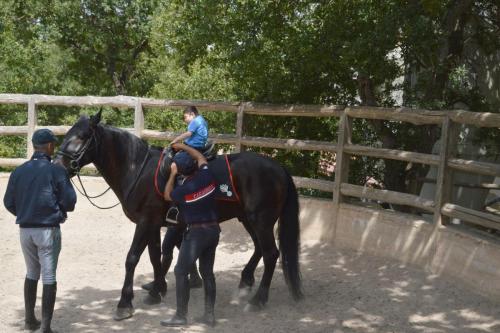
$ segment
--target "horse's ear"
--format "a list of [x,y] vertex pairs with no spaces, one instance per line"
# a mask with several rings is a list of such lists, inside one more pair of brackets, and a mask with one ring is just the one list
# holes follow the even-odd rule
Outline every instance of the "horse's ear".
[[91,116],[90,118],[90,122],[93,127],[97,126],[97,124],[101,121],[102,109],[102,107],[96,114]]

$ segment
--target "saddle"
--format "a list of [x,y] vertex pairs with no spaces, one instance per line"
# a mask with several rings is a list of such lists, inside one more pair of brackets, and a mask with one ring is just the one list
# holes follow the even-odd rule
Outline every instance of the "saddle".
[[[217,185],[216,190],[216,201],[228,201],[239,202],[240,200],[238,193],[234,185],[232,173],[230,165],[230,159],[228,155],[223,155],[217,156],[214,149],[214,145],[211,141],[202,152],[208,162],[209,167]],[[162,152],[162,157],[158,162],[154,177],[154,186],[156,193],[163,198],[163,191],[167,181],[167,175],[170,170],[170,165],[175,155],[170,146]],[[166,226],[170,226],[179,224],[180,220],[179,212],[177,206],[173,206],[168,209],[164,222]],[[184,179],[176,178],[176,186],[180,184]]]
[[[173,160],[173,158],[177,152],[172,149],[173,148],[169,146],[164,149],[163,154],[163,158],[161,162],[159,171],[162,176],[166,178],[166,176],[170,171],[170,166]],[[216,158],[215,144],[212,141],[207,141],[207,143],[201,152],[208,162]]]

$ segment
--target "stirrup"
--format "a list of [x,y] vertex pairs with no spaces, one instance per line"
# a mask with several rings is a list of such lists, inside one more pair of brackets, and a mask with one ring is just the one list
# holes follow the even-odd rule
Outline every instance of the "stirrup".
[[175,206],[173,206],[169,208],[166,215],[165,220],[166,223],[172,225],[177,225],[179,224],[178,219],[179,211],[177,207]]

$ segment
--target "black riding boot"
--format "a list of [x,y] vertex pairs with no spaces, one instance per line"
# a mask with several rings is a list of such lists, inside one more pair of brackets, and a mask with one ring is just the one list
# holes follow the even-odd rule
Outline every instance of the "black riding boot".
[[24,290],[25,314],[25,325],[24,329],[33,331],[39,329],[41,322],[36,319],[34,310],[36,301],[37,293],[37,288],[38,280],[33,280],[25,277]]
[[165,320],[160,322],[162,326],[181,326],[187,324],[187,312],[190,293],[189,287],[189,283],[187,277],[186,278],[176,279],[176,290],[177,308],[176,313],[171,319]]
[[212,327],[215,326],[216,320],[215,322],[214,308],[216,296],[216,287],[215,278],[210,278],[203,280],[205,299],[205,312],[203,316],[196,318],[196,322],[200,322]]
[[41,333],[54,333],[56,332],[51,330],[51,322],[53,314],[56,296],[57,287],[57,283],[52,284],[43,284],[42,301],[42,314]]

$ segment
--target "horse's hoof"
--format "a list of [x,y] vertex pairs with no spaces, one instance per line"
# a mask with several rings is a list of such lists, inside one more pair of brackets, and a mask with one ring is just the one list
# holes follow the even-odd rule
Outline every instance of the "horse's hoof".
[[[144,284],[141,287],[142,289],[147,291],[149,292],[153,290],[154,286],[154,281],[151,281],[151,282]],[[160,293],[162,297],[166,297],[165,296],[167,292],[167,286],[165,283],[165,291],[160,291]]]
[[263,306],[261,305],[257,305],[250,303],[249,303],[245,306],[244,311],[245,312],[258,312],[262,310],[263,308]]
[[119,321],[132,317],[134,313],[134,309],[132,308],[117,308],[114,316],[113,317],[113,318],[115,321]]
[[151,291],[153,289],[154,285],[154,281],[151,281],[151,282],[144,284],[141,286],[142,289],[147,291]]
[[160,304],[162,299],[160,295],[157,295],[153,296],[150,294],[148,294],[144,297],[143,302],[144,304],[149,305],[153,305]]

